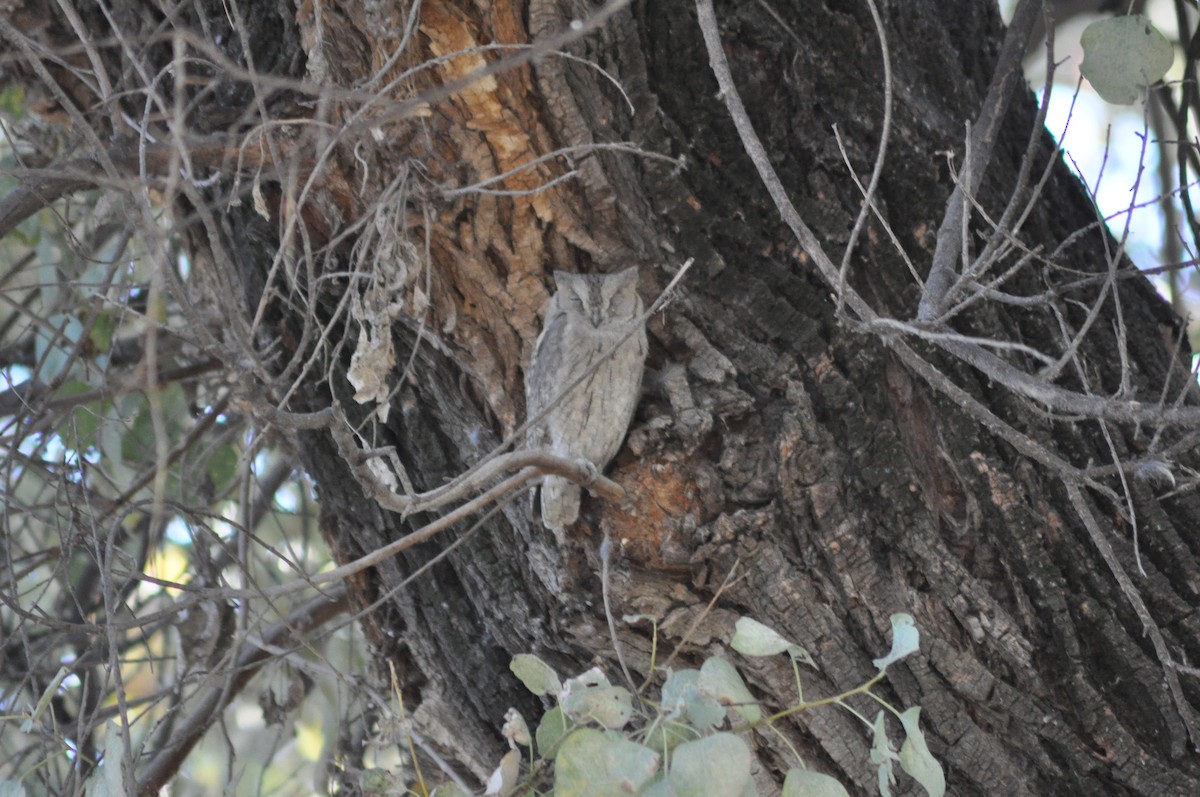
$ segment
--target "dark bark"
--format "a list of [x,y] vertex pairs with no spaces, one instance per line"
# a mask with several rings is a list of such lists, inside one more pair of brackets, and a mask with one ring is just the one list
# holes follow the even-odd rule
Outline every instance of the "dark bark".
[[[519,203],[479,198],[456,207],[465,227],[498,212],[503,229],[470,240],[445,229],[453,257],[436,261],[435,276],[468,293],[498,277],[516,280],[555,267],[599,268],[639,261],[648,295],[668,278],[659,264],[693,256],[699,261],[679,302],[654,323],[649,386],[659,385],[673,366],[685,365],[690,400],[650,390],[614,476],[634,495],[629,513],[595,504],[565,552],[513,508],[367,624],[381,642],[402,616],[405,659],[440,699],[433,713],[489,765],[487,740],[505,706],[530,704],[504,671],[510,655],[529,650],[572,673],[597,653],[613,661],[598,602],[596,550],[602,528],[627,542],[616,580],[617,614],[650,612],[673,644],[737,560],[743,573],[688,645],[683,661],[717,650],[737,614],[754,615],[810,648],[822,671],[807,675],[807,694],[835,693],[869,679],[894,610],[913,612],[924,634],[924,650],[888,678],[896,704],[921,704],[933,746],[957,794],[1191,794],[1200,776],[1177,710],[1162,686],[1161,665],[1054,473],[1024,458],[899,363],[878,340],[838,325],[829,290],[805,261],[755,176],[720,103],[690,7],[637,7],[576,49],[619,77],[637,109],[633,119],[595,71],[548,57],[536,64],[533,103],[561,146],[624,139],[687,161],[686,172],[619,154],[581,158],[582,181],[553,194],[552,219],[531,220]],[[882,111],[880,50],[864,3],[782,10],[787,27],[751,3],[719,9],[727,51],[751,116],[798,208],[830,251],[844,243],[859,201],[830,131],[837,124],[860,174],[868,173]],[[1001,32],[990,3],[893,7],[888,15],[899,101],[881,205],[912,259],[925,261],[951,185],[943,151],[957,150],[986,90]],[[534,330],[516,324],[465,348],[468,361],[500,353],[489,377],[466,399],[456,362],[423,358],[411,391],[413,410],[392,428],[412,472],[430,485],[461,470],[511,423],[517,370]],[[1147,578],[1136,582],[1174,648],[1193,650],[1195,504],[1187,492],[1162,502],[1135,485]],[[1113,460],[1096,422],[1045,416],[959,363],[928,353],[942,370],[1001,417],[1077,466]],[[1140,396],[1153,401],[1176,363],[1162,333],[1178,325],[1147,283],[1133,276],[1119,283]],[[867,736],[848,714],[827,708],[800,717],[785,732],[809,763],[872,790]],[[320,441],[309,441],[306,459],[318,476],[331,533],[344,555],[370,549],[394,535],[392,520],[365,510]],[[851,281],[884,315],[911,318],[920,294],[877,227],[852,264]],[[1081,187],[1060,168],[1028,230],[1029,245],[1052,249],[1096,217]],[[989,307],[960,318],[959,330],[1055,350],[1060,333],[1050,313]],[[995,213],[1008,195],[1033,119],[1032,98],[1023,91],[1003,130],[982,197]],[[1093,390],[1112,393],[1119,383],[1111,323],[1100,323],[1084,345]],[[779,663],[751,669],[758,694],[782,707],[791,691],[790,671]],[[1095,507],[1126,571],[1134,572],[1132,549],[1118,508],[1099,498]],[[1056,265],[1093,272],[1104,262],[1101,233],[1086,234]],[[437,139],[463,137],[457,116],[476,112],[458,101],[428,121]],[[635,670],[646,671],[649,646],[645,628],[621,632]],[[367,581],[372,596],[423,560],[417,553]],[[567,19],[533,9],[529,20],[536,35],[560,29]],[[503,256],[528,235],[544,246],[537,261]],[[1122,458],[1145,444],[1135,429],[1114,434]],[[789,759],[761,737],[766,770],[785,769]],[[520,109],[526,72],[501,77]],[[1010,287],[1017,293],[1041,290],[1033,273]],[[465,181],[503,171],[502,163],[485,164]],[[491,308],[477,312],[485,328],[497,322]],[[464,167],[433,160],[434,173]],[[1077,329],[1083,311],[1063,308]]]
[[[809,649],[820,671],[804,671],[806,696],[833,694],[868,681],[887,646],[891,613],[911,612],[922,632],[922,651],[890,669],[883,693],[896,705],[922,705],[922,726],[955,794],[1191,795],[1200,792],[1200,763],[1141,620],[1104,560],[1060,472],[1019,452],[907,366],[878,338],[839,321],[832,293],[778,216],[721,104],[690,3],[637,3],[571,49],[617,77],[635,112],[596,69],[552,55],[514,67],[413,117],[382,119],[380,141],[350,105],[319,108],[347,137],[323,168],[292,255],[315,265],[298,273],[300,301],[274,301],[267,315],[280,371],[317,353],[287,409],[314,412],[336,401],[365,423],[346,378],[356,330],[337,309],[362,231],[352,226],[381,198],[409,209],[404,231],[420,250],[427,236],[431,275],[404,282],[430,299],[429,323],[397,322],[396,392],[388,422],[365,426],[373,446],[394,446],[418,490],[437,486],[477,461],[523,420],[521,375],[536,335],[551,269],[606,270],[637,263],[644,296],[654,296],[685,257],[697,259],[677,301],[653,319],[645,395],[627,443],[608,474],[630,494],[626,508],[586,498],[583,518],[562,550],[516,500],[471,533],[464,526],[353,578],[348,585],[384,677],[393,662],[425,733],[484,775],[504,751],[498,730],[510,705],[536,717],[542,708],[507,671],[512,655],[530,651],[572,676],[598,658],[617,673],[600,600],[598,545],[605,532],[622,543],[613,583],[616,615],[649,614],[660,622],[660,650],[684,642],[678,667],[723,650],[738,615],[751,615]],[[753,122],[796,206],[830,253],[841,254],[861,202],[831,131],[836,124],[858,175],[870,174],[882,113],[880,46],[865,2],[726,3],[717,8],[727,55]],[[898,103],[878,204],[918,270],[925,270],[952,182],[944,151],[961,152],[965,124],[978,114],[1003,33],[993,2],[885,4]],[[1146,577],[1132,577],[1177,662],[1200,659],[1196,613],[1200,507],[1189,488],[1163,495],[1131,478]],[[284,43],[263,53],[276,73],[295,75],[297,47],[322,81],[357,88],[393,53],[405,16],[349,2],[269,27]],[[1006,422],[1078,469],[1145,452],[1156,430],[1109,424],[1110,446],[1099,421],[1048,414],[931,346],[916,346],[948,378]],[[326,430],[300,432],[296,449],[320,496],[324,532],[337,562],[351,561],[428,521],[382,511],[356,482]],[[528,42],[562,30],[570,18],[549,0],[514,5],[496,0],[485,17],[474,4],[427,3],[404,65],[479,44]],[[1128,337],[1131,399],[1172,402],[1188,378],[1173,340],[1180,323],[1145,280],[1127,270],[1116,286]],[[191,239],[196,264],[233,285],[252,316],[281,237],[247,202]],[[869,734],[849,713],[829,706],[790,718],[780,729],[810,767],[838,776],[854,793],[875,793]],[[491,177],[557,147],[624,141],[683,161],[687,168],[612,150],[572,155],[578,178],[519,198],[439,192]],[[920,289],[878,225],[872,225],[852,260],[848,280],[884,317],[913,318]],[[1096,217],[1084,190],[1059,163],[1023,236],[1049,253]],[[1048,310],[984,304],[954,320],[957,331],[1060,352],[1062,328]],[[1109,395],[1122,387],[1112,294],[1059,385]],[[1022,90],[1005,120],[980,199],[997,217],[1007,198],[1034,120],[1033,98]],[[1049,264],[1026,271],[1006,287],[1027,295],[1105,269],[1104,234],[1095,227]],[[1137,574],[1125,507],[1094,491],[1083,494],[1125,573]],[[772,708],[785,708],[795,691],[784,661],[745,663],[752,689]],[[265,189],[276,223],[290,169],[314,166],[301,138],[292,160],[279,159]],[[773,734],[756,734],[763,786],[796,763]],[[1181,470],[1199,468],[1191,430],[1170,428],[1158,442]],[[620,627],[627,660],[639,676],[649,671],[650,626]],[[209,101],[228,106],[220,127],[266,107],[232,84]],[[1098,286],[1063,293],[1057,305],[1073,330],[1101,295]],[[418,71],[393,99],[456,79],[468,66]],[[499,188],[531,189],[566,171],[554,160],[502,182]],[[735,565],[740,575],[688,640],[680,639]],[[452,542],[466,542],[407,587],[392,590]],[[384,192],[403,169],[420,166],[403,195]],[[1191,713],[1200,702],[1195,680],[1182,682]]]

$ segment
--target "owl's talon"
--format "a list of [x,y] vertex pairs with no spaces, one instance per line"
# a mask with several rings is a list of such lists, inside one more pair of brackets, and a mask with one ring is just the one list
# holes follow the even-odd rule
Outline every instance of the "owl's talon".
[[576,464],[583,472],[585,477],[581,484],[584,488],[590,489],[601,475],[600,471],[594,463],[586,459],[581,458],[576,460]]

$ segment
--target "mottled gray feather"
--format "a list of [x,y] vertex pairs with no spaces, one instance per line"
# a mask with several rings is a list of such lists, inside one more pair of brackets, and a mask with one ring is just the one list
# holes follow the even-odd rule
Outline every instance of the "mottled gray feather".
[[[644,325],[639,320],[644,306],[637,292],[637,269],[633,268],[614,274],[582,275],[556,272],[557,290],[550,301],[526,379],[527,413],[531,419],[550,406],[546,416],[529,431],[529,448],[545,448],[557,455],[572,459],[587,459],[601,471],[618,451],[631,422],[638,401],[647,343]],[[546,476],[541,487],[542,523],[559,534],[579,517],[580,486],[560,477]],[[636,324],[637,328],[607,360],[603,356]],[[582,383],[559,399],[564,390],[586,373]]]

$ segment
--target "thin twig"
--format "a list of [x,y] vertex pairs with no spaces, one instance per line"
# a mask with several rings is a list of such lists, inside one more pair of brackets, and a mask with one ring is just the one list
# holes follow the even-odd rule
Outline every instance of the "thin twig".
[[1142,624],[1143,631],[1150,639],[1162,668],[1162,672],[1177,711],[1195,751],[1200,752],[1200,722],[1182,689],[1173,660],[1161,631],[1137,589],[1117,557],[1108,538],[1100,528],[1090,507],[1076,484],[1068,482],[1065,486],[1070,500],[1078,516],[1083,523],[1095,548],[1101,555],[1120,587],[1123,595],[1134,609]]
[[[893,83],[890,54],[885,27],[877,7],[875,0],[867,0],[880,44],[884,78],[883,118],[880,133],[880,139],[870,180],[864,192],[863,202],[845,248],[840,266],[837,292],[838,301],[837,312],[840,317],[843,307],[843,294],[852,253],[868,217],[875,209],[875,197],[885,164],[892,120],[893,102]],[[845,159],[846,154],[839,137],[837,141]]]
[[931,322],[940,315],[943,301],[954,280],[956,264],[963,250],[962,235],[967,223],[964,206],[964,193],[976,195],[991,158],[994,142],[1015,88],[1023,82],[1022,59],[1034,25],[1041,16],[1043,0],[1021,0],[1010,23],[988,91],[967,145],[969,157],[963,168],[963,180],[958,183],[947,202],[947,209],[938,230],[931,268],[917,311],[917,320]]

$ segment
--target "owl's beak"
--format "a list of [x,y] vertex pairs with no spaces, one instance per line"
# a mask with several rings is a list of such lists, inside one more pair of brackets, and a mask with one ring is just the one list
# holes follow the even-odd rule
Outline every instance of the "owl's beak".
[[590,312],[590,320],[594,328],[599,328],[603,320],[602,313],[598,307]]

